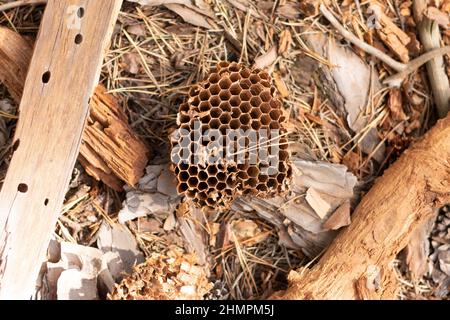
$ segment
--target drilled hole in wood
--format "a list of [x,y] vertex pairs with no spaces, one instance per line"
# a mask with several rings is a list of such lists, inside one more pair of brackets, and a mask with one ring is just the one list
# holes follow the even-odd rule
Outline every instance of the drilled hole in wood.
[[20,143],[20,139],[19,139],[15,141],[12,146],[12,150],[13,152],[17,151],[17,150],[19,147]]
[[80,7],[77,12],[77,15],[80,19],[84,17],[85,11],[86,10],[82,7]]
[[49,201],[48,197],[46,200],[45,198],[44,205],[47,206],[49,202]]
[[81,44],[83,40],[83,36],[81,34],[77,34],[75,37],[75,41],[74,39],[75,44],[79,45],[80,44]]
[[51,73],[52,72],[49,71],[45,72],[42,76],[42,81],[45,85],[46,84],[50,81]]
[[18,191],[22,193],[26,193],[28,190],[28,185],[23,183],[22,183],[18,185]]

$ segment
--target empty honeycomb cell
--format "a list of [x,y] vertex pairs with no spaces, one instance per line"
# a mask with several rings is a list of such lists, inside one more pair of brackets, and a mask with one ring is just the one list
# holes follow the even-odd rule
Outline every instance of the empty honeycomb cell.
[[179,114],[179,121],[181,124],[186,123],[190,121],[190,116],[186,114],[180,113]]
[[196,177],[190,177],[187,183],[189,187],[191,187],[192,188],[197,186],[199,181],[198,182],[198,178]]
[[239,119],[234,119],[229,122],[230,128],[230,129],[235,130],[239,129],[241,125],[241,121],[240,123]]
[[218,107],[220,107],[222,111],[227,112],[231,112],[232,108],[230,104],[230,102],[226,101],[225,102],[221,102],[220,106]]
[[198,194],[199,199],[205,201],[208,199],[208,196],[206,192],[202,192]]
[[209,101],[202,101],[199,106],[199,111],[201,112],[205,112],[210,110],[211,109],[211,105]]
[[262,92],[264,88],[258,83],[256,84],[252,84],[250,88],[250,92],[253,96],[257,96]]
[[234,119],[239,118],[242,113],[240,108],[238,107],[233,107],[231,113],[232,118]]
[[258,179],[254,178],[249,178],[246,182],[247,186],[253,189],[258,185]]
[[280,119],[281,115],[282,115],[280,110],[272,110],[270,113],[270,118],[271,116],[272,120],[278,121]]
[[212,85],[209,89],[210,94],[213,95],[217,95],[219,94],[221,89],[219,85],[217,84],[213,84],[215,85]]
[[232,95],[238,96],[242,90],[242,89],[238,83],[233,83],[235,84],[232,84],[229,90],[229,93]]
[[259,175],[260,172],[258,168],[259,167],[253,166],[248,169],[248,173],[250,177],[255,178]]
[[277,100],[272,99],[269,103],[272,109],[279,109],[281,106],[280,102]]
[[245,114],[242,114],[239,118],[241,124],[243,125],[247,125],[249,124],[251,120],[251,116],[247,113],[243,113]]
[[177,191],[180,193],[186,192],[188,189],[189,188],[187,183],[180,183],[177,187]]
[[[268,196],[282,192],[291,176],[287,139],[283,137],[274,141],[279,148],[268,147],[276,156],[257,149],[268,139],[255,141],[252,140],[264,132],[258,130],[278,129],[281,134],[286,132],[282,125],[284,120],[280,101],[274,97],[275,88],[267,71],[246,67],[239,63],[222,61],[216,67],[203,81],[189,89],[186,101],[180,105],[177,121],[180,130],[171,136],[172,151],[171,160],[175,163],[172,167],[178,181],[177,191],[193,201],[196,206],[223,209],[227,209],[236,196],[247,195]],[[213,138],[216,133],[227,134],[229,129],[255,130],[245,131],[245,136],[237,136],[243,132],[216,141],[219,137]],[[211,132],[210,139],[200,138],[207,132]],[[189,145],[183,148],[181,143],[190,138]],[[222,154],[226,157],[219,159],[208,159]],[[273,133],[268,132],[267,137],[274,137]],[[185,163],[181,160],[191,161]]]
[[256,96],[252,98],[251,97],[250,103],[253,107],[258,108],[259,108],[259,107],[262,103],[262,101],[260,97]]
[[222,114],[222,109],[218,107],[213,107],[215,108],[211,108],[210,113],[211,117],[214,118],[219,118]]
[[222,68],[228,68],[229,64],[229,62],[227,61],[222,61],[218,63],[218,69],[220,70]]
[[248,102],[242,102],[239,107],[239,108],[242,114],[243,113],[248,113],[250,112],[252,107],[250,103]]
[[199,97],[201,101],[208,101],[211,95],[210,91],[208,90],[201,90],[199,94]]
[[221,124],[219,119],[215,118],[213,118],[209,123],[209,129],[219,129],[219,128]]
[[187,182],[190,176],[190,175],[187,171],[184,171],[180,172],[178,176],[179,176],[179,180],[182,182]]
[[259,96],[263,102],[269,102],[271,99],[272,98],[270,92],[268,91],[264,91],[262,92],[261,92]]
[[242,102],[243,101],[250,101],[251,97],[252,99],[252,94],[247,90],[243,90],[240,94],[239,96]]
[[241,76],[239,72],[232,72],[230,75],[230,80],[233,82],[239,82],[237,81],[241,80]]
[[269,81],[265,80],[261,80],[260,84],[267,88],[271,88],[271,85]]
[[242,103],[241,98],[238,96],[235,96],[231,97],[231,98],[229,102],[230,106],[235,107],[239,107]]
[[226,173],[224,172],[218,172],[216,176],[219,181],[224,182],[226,181],[227,177]]
[[218,179],[217,178],[213,176],[214,177],[209,177],[207,181],[208,186],[211,187],[215,187],[217,185],[218,181]]
[[240,65],[238,63],[234,62],[232,62],[229,66],[228,68],[230,71],[237,72],[240,70]]
[[199,180],[201,181],[205,181],[207,180],[209,176],[207,172],[203,170],[199,172],[198,175],[197,174]]
[[218,169],[217,166],[213,165],[209,165],[211,166],[208,166],[207,171],[210,176],[214,176],[218,173]]
[[223,182],[219,182],[216,187],[218,191],[222,191],[226,189],[226,183]]
[[241,77],[244,78],[248,78],[251,74],[251,70],[248,68],[243,68],[240,72]]
[[184,103],[180,105],[179,109],[179,113],[187,113],[189,110],[189,104],[185,103]]
[[219,106],[222,101],[221,100],[219,96],[216,95],[212,96],[211,95],[210,102],[209,100],[211,107],[215,107]]
[[203,124],[208,124],[210,122],[211,118],[212,117],[208,114],[203,114],[199,116],[200,120],[202,123]]
[[231,122],[231,117],[230,113],[223,113],[220,117],[219,119],[222,124],[229,124],[230,120]]
[[229,89],[232,83],[230,79],[228,77],[224,77],[219,81],[219,85],[221,89]]
[[208,189],[208,184],[205,182],[203,181],[199,183],[197,188],[199,189],[197,190],[204,191]]
[[262,125],[259,119],[257,120],[253,120],[251,124],[251,128],[254,130],[260,130]]
[[269,103],[264,102],[259,106],[261,107],[259,107],[261,111],[265,114],[267,114],[272,110]]
[[282,161],[287,161],[289,157],[289,153],[288,152],[284,150],[280,150],[279,155],[279,159]]
[[281,127],[278,121],[271,121],[270,126],[269,124],[270,129],[280,129]]
[[262,80],[261,79],[258,75],[259,74],[251,74],[249,78],[249,79],[253,85],[254,84],[258,83]]
[[250,115],[252,119],[260,119],[260,118],[262,115],[262,113],[259,107],[253,107],[251,110]]
[[230,100],[232,94],[231,94],[229,90],[221,90],[220,94],[219,95],[219,96],[222,101],[226,101]]
[[[219,82],[220,78],[220,77],[218,73],[212,73],[208,78],[208,82],[212,84],[215,84]],[[212,90],[212,85],[211,88]],[[191,96],[193,96],[192,94]]]
[[198,173],[198,168],[195,166],[190,166],[188,170],[189,177],[190,176],[196,176]]
[[252,84],[250,80],[248,79],[244,79],[242,80],[241,80],[239,84],[242,89],[245,90],[249,90]]
[[271,121],[271,117],[269,115],[265,114],[261,116],[260,120],[262,125],[269,125]]
[[267,183],[267,185],[269,188],[273,188],[278,185],[278,183],[276,179],[274,178],[270,178]]
[[281,184],[286,178],[286,174],[282,173],[279,173],[277,176],[277,182]]

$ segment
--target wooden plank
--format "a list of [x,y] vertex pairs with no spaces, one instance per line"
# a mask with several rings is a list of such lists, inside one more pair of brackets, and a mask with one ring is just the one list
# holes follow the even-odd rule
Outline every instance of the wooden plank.
[[20,107],[20,115],[16,131],[14,147],[15,151],[0,195],[0,299],[29,299],[33,293],[36,279],[61,208],[79,150],[81,138],[88,112],[88,103],[99,78],[104,52],[108,43],[123,0],[49,0],[42,21],[37,41],[25,85]]

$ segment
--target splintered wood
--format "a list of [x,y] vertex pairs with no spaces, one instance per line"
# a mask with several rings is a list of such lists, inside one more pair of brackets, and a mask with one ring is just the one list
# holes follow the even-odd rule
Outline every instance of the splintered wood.
[[86,127],[83,136],[79,159],[87,172],[98,180],[101,180],[114,189],[120,191],[124,181],[133,187],[137,183],[142,176],[148,159],[147,157],[148,151],[146,146],[127,123],[127,118],[112,95],[107,94],[106,90],[103,86],[99,85],[90,101],[90,113]]
[[[88,173],[117,191],[122,191],[123,181],[132,186],[134,186],[142,176],[148,159],[148,149],[128,124],[127,118],[114,97],[106,92],[105,87],[98,85],[90,102],[90,114],[87,122],[87,126],[83,133],[82,142],[80,151],[79,160]],[[15,102],[19,105],[21,99],[26,76],[32,54],[32,45],[21,36],[8,28],[0,28],[0,64],[6,66],[0,69],[0,80],[7,88]]]
[[[93,1],[71,0],[49,0],[43,18],[24,88],[20,106],[20,115],[14,140],[14,152],[0,196],[0,299],[29,299],[33,293],[37,277],[59,214],[79,151],[82,134],[89,111],[88,102],[99,79],[104,52],[111,36],[122,2],[121,0],[99,0]],[[74,18],[78,23],[70,23]]]

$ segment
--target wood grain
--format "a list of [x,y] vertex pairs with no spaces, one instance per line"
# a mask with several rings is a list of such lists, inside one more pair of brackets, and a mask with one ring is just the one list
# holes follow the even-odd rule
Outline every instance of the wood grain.
[[50,0],[46,7],[25,85],[20,107],[20,114],[15,137],[15,151],[0,196],[0,299],[29,299],[33,293],[36,279],[61,208],[79,150],[82,134],[88,114],[88,103],[99,78],[104,52],[109,41],[122,1],[118,0]]

